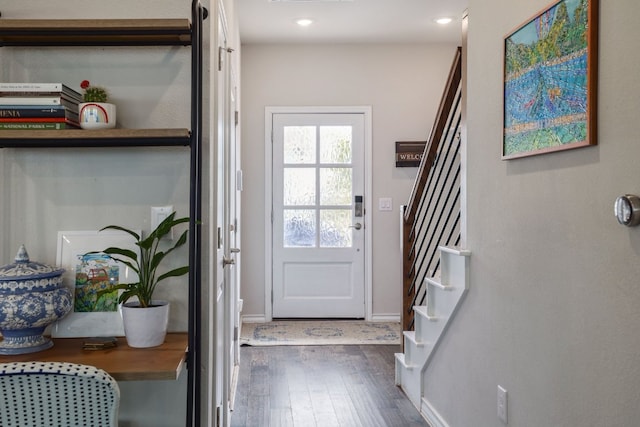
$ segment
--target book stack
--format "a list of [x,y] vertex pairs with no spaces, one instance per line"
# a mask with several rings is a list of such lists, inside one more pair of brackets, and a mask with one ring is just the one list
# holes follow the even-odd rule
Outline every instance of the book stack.
[[82,101],[82,94],[61,83],[0,83],[0,130],[45,130],[74,129],[79,128],[78,106]]

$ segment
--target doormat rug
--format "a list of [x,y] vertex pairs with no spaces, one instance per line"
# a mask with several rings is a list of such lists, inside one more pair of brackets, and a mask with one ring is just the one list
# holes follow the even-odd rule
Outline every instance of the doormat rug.
[[240,341],[240,345],[253,346],[306,345],[353,345],[384,344],[389,345],[400,344],[402,336],[400,322],[374,322],[339,320],[324,320],[318,321],[296,320],[287,320],[264,323],[243,323]]

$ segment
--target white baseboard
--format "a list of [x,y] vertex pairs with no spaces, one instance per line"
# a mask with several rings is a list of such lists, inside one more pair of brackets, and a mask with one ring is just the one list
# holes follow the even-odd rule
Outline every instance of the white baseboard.
[[401,318],[400,314],[388,313],[390,314],[372,314],[371,319],[372,322],[400,322]]
[[420,412],[431,427],[450,427],[446,422],[441,416],[431,405],[424,397],[421,400],[421,405]]
[[[395,314],[391,313],[389,314],[373,314],[370,321],[375,322],[401,322],[400,314]],[[265,315],[241,315],[242,323],[263,323],[267,322]]]
[[267,321],[265,316],[263,315],[242,315],[241,317],[242,323],[264,323]]

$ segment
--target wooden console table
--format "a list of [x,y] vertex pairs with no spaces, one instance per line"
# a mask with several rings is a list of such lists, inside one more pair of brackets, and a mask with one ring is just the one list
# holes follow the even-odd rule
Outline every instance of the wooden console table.
[[188,335],[184,333],[169,333],[161,346],[150,348],[132,348],[127,345],[124,337],[119,337],[117,347],[104,350],[83,350],[84,338],[53,338],[54,346],[50,349],[34,353],[18,355],[0,356],[0,363],[31,361],[58,362],[68,362],[95,366],[107,372],[118,381],[161,380],[176,380],[182,371],[188,347]]

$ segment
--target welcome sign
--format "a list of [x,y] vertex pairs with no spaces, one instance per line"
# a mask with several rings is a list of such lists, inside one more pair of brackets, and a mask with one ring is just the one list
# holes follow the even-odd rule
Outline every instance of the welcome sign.
[[396,167],[418,167],[422,159],[426,145],[426,141],[422,142],[395,142],[395,153]]

